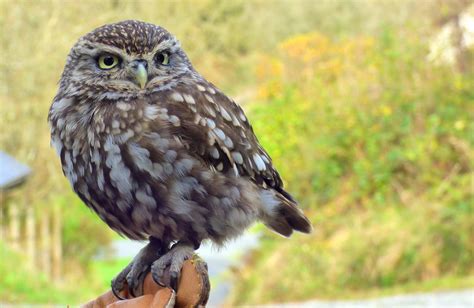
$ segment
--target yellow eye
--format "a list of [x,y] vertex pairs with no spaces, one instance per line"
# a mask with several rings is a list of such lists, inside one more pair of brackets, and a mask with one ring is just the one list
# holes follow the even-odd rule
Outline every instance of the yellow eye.
[[157,54],[155,58],[157,63],[163,65],[169,65],[169,53],[167,52],[161,52]]
[[118,65],[119,63],[119,58],[116,56],[108,54],[104,55],[103,55],[98,58],[98,65],[100,69],[106,70],[111,69]]

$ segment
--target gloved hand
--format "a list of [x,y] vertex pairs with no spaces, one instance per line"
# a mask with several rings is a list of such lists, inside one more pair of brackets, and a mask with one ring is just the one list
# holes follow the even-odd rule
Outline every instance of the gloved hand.
[[136,298],[130,298],[127,287],[119,294],[126,300],[120,300],[110,291],[87,303],[82,307],[91,308],[97,308],[101,307],[114,308],[122,307],[151,308],[178,307],[192,307],[205,306],[209,296],[210,286],[207,268],[207,264],[201,259],[195,255],[192,260],[188,260],[184,263],[179,281],[177,294],[170,288],[160,286],[154,282],[150,274],[148,274],[144,281],[144,295]]

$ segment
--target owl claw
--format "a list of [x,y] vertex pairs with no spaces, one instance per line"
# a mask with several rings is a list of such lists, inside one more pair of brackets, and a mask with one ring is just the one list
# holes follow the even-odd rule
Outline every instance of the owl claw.
[[127,267],[114,278],[111,284],[112,291],[117,298],[124,299],[122,295],[125,285],[128,285],[128,293],[133,297],[137,297],[143,295],[143,283],[147,273],[148,273],[152,264],[161,256],[162,248],[159,242],[151,240],[149,244],[147,244],[127,266]]
[[143,283],[147,273],[148,273],[150,266],[145,264],[143,266],[139,266],[142,264],[138,264],[137,266],[132,266],[132,270],[130,272],[126,277],[127,285],[128,283],[129,292],[132,297],[138,297],[142,295],[143,295]]
[[170,274],[170,286],[173,290],[177,291],[179,275],[177,272],[173,272],[171,273]]
[[111,284],[111,288],[113,293],[118,299],[123,300],[125,299],[121,294],[124,288],[126,280],[126,278],[130,271],[132,267],[132,263],[129,263],[126,268],[121,271],[112,281]]
[[[162,256],[152,264],[151,271],[152,277],[156,283],[162,286],[166,286],[171,288],[175,291],[177,291],[182,266],[186,260],[192,258],[194,251],[193,245],[185,243],[176,243],[171,249],[171,250]],[[164,282],[165,278],[165,271],[169,266],[169,282],[168,284]]]

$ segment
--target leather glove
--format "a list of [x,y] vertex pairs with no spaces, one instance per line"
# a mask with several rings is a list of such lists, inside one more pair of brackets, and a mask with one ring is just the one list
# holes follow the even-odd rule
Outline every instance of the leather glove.
[[210,286],[207,268],[207,264],[201,259],[195,255],[193,259],[185,261],[181,271],[181,276],[178,283],[178,289],[177,293],[170,288],[160,286],[153,281],[150,273],[146,276],[143,287],[144,295],[134,298],[130,297],[127,286],[120,294],[125,300],[118,299],[111,290],[82,306],[90,308],[97,308],[101,307],[114,308],[130,308],[134,307],[139,308],[153,308],[176,307],[201,307],[205,306],[209,297]]

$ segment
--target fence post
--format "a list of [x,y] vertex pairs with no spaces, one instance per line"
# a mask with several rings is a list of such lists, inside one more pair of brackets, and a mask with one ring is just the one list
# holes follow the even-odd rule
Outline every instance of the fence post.
[[54,281],[58,281],[61,279],[62,255],[61,228],[62,230],[61,214],[60,207],[56,205],[53,209],[52,224],[52,273]]
[[51,264],[50,251],[51,253],[50,246],[51,240],[49,214],[48,212],[41,214],[40,221],[40,225],[41,247],[41,252],[40,263],[41,269],[49,278],[51,275]]
[[35,221],[34,210],[31,206],[27,206],[25,215],[26,217],[25,226],[26,248],[26,253],[29,264],[32,269],[36,269],[36,252]]
[[12,202],[10,205],[8,210],[9,214],[9,232],[8,241],[10,245],[14,250],[18,251],[20,247],[19,243],[20,239],[20,230],[19,211],[18,206],[16,203]]

